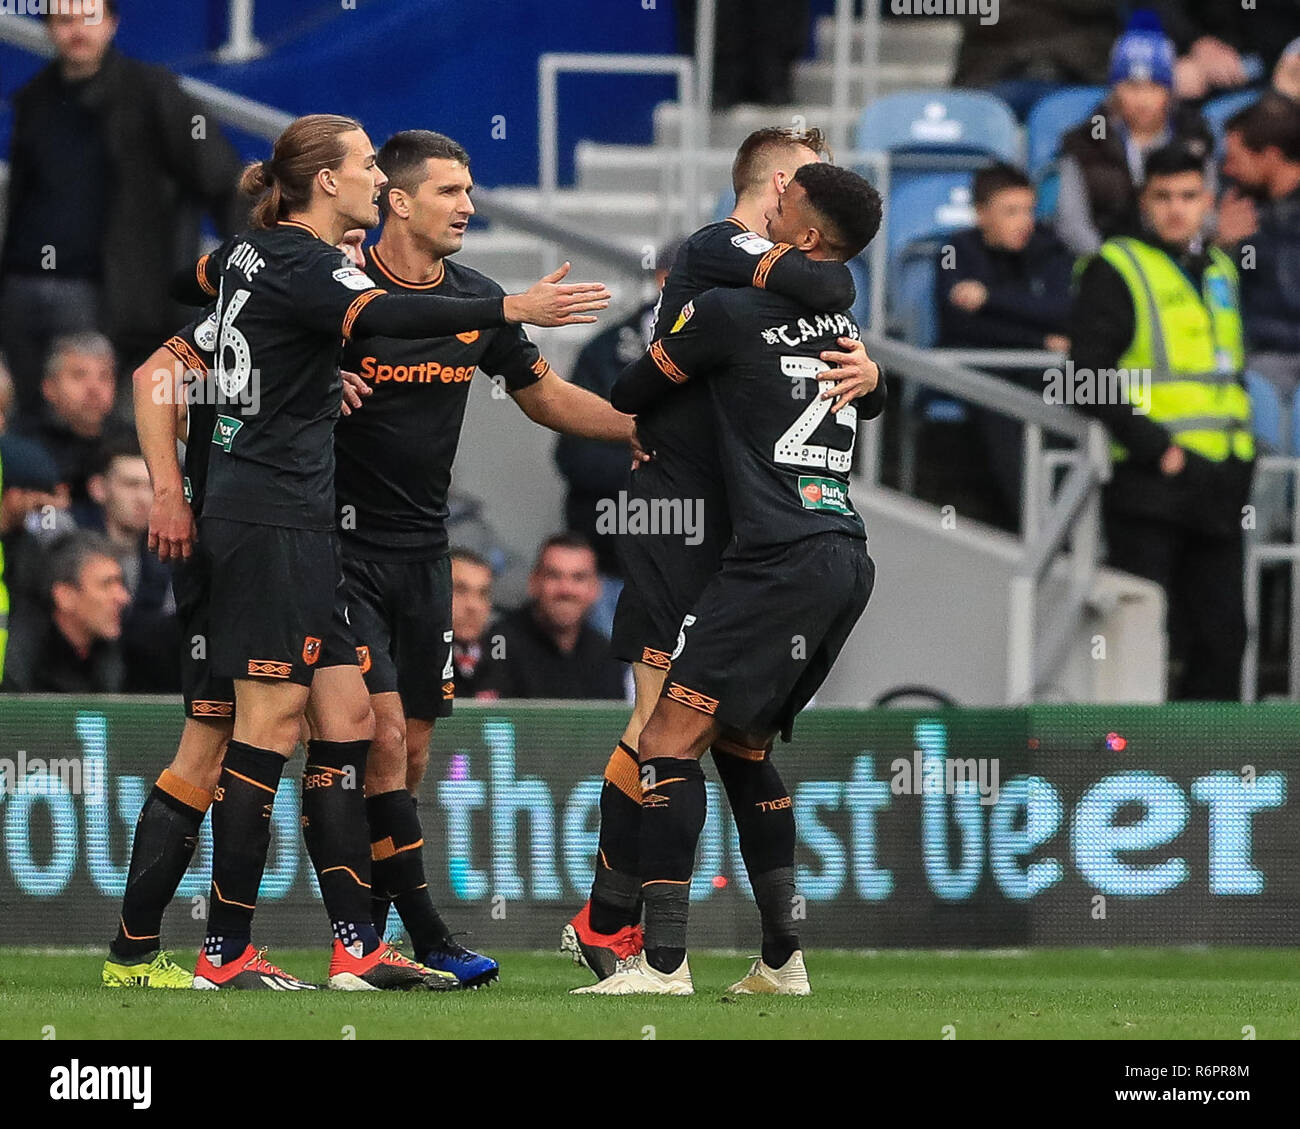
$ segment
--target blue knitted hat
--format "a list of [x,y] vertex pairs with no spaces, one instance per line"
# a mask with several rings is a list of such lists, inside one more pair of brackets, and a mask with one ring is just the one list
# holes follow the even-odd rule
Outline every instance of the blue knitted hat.
[[1176,55],[1173,43],[1164,32],[1158,17],[1152,12],[1140,11],[1133,15],[1125,31],[1116,42],[1112,50],[1108,80],[1110,84],[1128,80],[1151,81],[1172,89]]

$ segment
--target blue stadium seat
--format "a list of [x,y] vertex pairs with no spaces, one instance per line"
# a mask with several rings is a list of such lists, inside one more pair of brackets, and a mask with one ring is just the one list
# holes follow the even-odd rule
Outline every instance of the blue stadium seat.
[[1238,111],[1252,104],[1262,96],[1262,91],[1251,89],[1222,95],[1207,102],[1202,109],[1203,116],[1217,139],[1221,139],[1226,121]]
[[717,200],[712,218],[714,222],[720,222],[728,218],[735,209],[736,199],[734,189],[728,186],[720,195]]
[[935,235],[973,225],[974,219],[970,174],[949,172],[918,175],[893,188],[887,203],[888,240],[887,251],[891,264],[902,248],[917,238]]
[[1058,166],[1053,162],[1037,177],[1036,217],[1048,223],[1054,220],[1060,189],[1060,174]]
[[1042,98],[1034,105],[1027,118],[1027,171],[1035,178],[1056,157],[1063,134],[1090,116],[1107,94],[1106,86],[1075,86],[1064,88]]
[[[1244,383],[1251,401],[1253,432],[1258,443],[1273,453],[1287,453],[1282,432],[1282,402],[1277,390],[1271,382],[1255,371],[1247,370],[1244,375]],[[1294,434],[1292,435],[1290,450],[1298,450]],[[1300,416],[1292,424],[1293,432],[1300,426]]]
[[971,168],[991,157],[1018,163],[1021,157],[1021,135],[1013,112],[1004,102],[987,92],[966,90],[938,89],[901,92],[879,98],[865,108],[857,126],[855,143],[859,150],[886,151],[912,158],[897,163],[933,169]]
[[936,260],[943,242],[941,237],[915,240],[904,247],[894,261],[890,271],[891,286],[889,294],[891,329],[906,342],[921,347],[934,347],[938,336],[937,313],[934,300]]
[[[938,321],[934,294],[936,279],[937,259],[944,242],[942,231],[909,242],[890,262],[889,321],[891,334],[919,347],[935,347],[938,337]],[[961,401],[943,393],[925,389],[910,389],[905,399],[906,406],[919,418],[936,423],[960,424],[967,419],[967,406]]]

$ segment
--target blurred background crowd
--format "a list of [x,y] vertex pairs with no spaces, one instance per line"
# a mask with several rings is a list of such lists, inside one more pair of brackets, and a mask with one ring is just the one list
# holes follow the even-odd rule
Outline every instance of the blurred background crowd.
[[[1242,326],[1241,357],[1216,355],[1216,365],[1250,393],[1247,414],[1233,423],[1267,449],[1294,452],[1300,367],[1300,4],[1262,1],[1248,13],[1222,0],[1159,0],[1136,12],[1108,0],[1001,0],[996,23],[964,18],[954,86],[938,117],[958,115],[960,93],[981,92],[980,128],[990,139],[964,167],[935,167],[892,181],[890,249],[921,283],[890,297],[891,332],[924,347],[1047,351],[1092,369],[1118,365],[1150,316],[1117,267],[1094,265],[1107,242],[1128,237],[1165,254],[1200,294],[1214,291]],[[172,73],[116,49],[117,5],[108,0],[103,21],[54,16],[44,22],[56,56],[10,97],[12,120],[0,280],[0,540],[1,628],[9,627],[0,690],[45,692],[177,692],[179,646],[169,572],[146,548],[152,490],[130,419],[131,372],[189,317],[167,297],[170,276],[209,240],[240,228],[239,153]],[[604,646],[619,585],[617,559],[594,519],[597,502],[616,495],[628,469],[625,448],[564,438],[553,455],[567,488],[564,529],[538,546],[518,608],[498,607],[493,590],[505,557],[488,512],[471,497],[453,498],[456,669],[460,696],[624,698],[625,674]],[[1230,444],[1223,458],[1190,450],[1197,474],[1168,465],[1167,445],[1098,412],[1132,460],[1106,495],[1112,562],[1166,586],[1172,634],[1218,654],[1212,671],[1198,675],[1188,654],[1187,696],[1234,698],[1240,677],[1241,523],[1256,447]],[[954,404],[921,403],[920,493],[1011,531],[1020,519],[1020,431],[1014,420]],[[749,27],[747,35],[719,34],[713,108],[790,105],[793,67],[809,50],[813,13],[808,0],[720,0],[720,28]],[[601,394],[648,341],[652,301],[591,337],[565,376]],[[1002,379],[1040,392],[1044,371],[986,366]],[[693,51],[695,3],[676,0],[681,50]],[[1181,205],[1159,186],[1188,176],[1204,188]],[[1233,262],[1230,291],[1218,295],[1218,252]],[[660,284],[675,250],[667,244],[655,264]],[[1180,475],[1186,490],[1162,493],[1161,479]],[[1004,114],[1016,146],[997,144]],[[910,7],[885,3],[887,19]],[[1221,598],[1229,613],[1206,613]]]

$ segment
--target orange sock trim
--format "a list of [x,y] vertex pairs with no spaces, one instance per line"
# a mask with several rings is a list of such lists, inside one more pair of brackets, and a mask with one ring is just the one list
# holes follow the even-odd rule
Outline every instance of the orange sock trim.
[[207,812],[213,802],[213,794],[191,784],[169,769],[164,769],[155,783],[161,790],[186,805],[201,813]]
[[414,843],[399,848],[394,845],[393,838],[389,836],[382,840],[371,844],[372,861],[382,861],[407,851],[420,849],[425,845],[422,838]]
[[770,750],[766,748],[759,749],[746,746],[736,741],[720,737],[713,742],[711,749],[715,756],[720,753],[737,757],[748,761],[759,762],[763,761]]
[[617,746],[608,761],[603,778],[617,788],[636,803],[640,804],[642,792],[638,761],[624,750],[621,746]]

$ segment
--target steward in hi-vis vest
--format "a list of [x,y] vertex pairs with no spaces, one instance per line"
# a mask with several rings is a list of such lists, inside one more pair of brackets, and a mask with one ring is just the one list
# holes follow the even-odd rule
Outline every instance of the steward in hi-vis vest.
[[1168,599],[1172,698],[1230,700],[1240,695],[1240,665],[1245,642],[1242,572],[1244,508],[1248,503],[1255,450],[1250,402],[1241,379],[1245,363],[1237,268],[1227,254],[1203,244],[1203,228],[1213,204],[1198,157],[1174,145],[1150,155],[1141,197],[1142,231],[1110,240],[1080,270],[1070,335],[1072,345],[1064,401],[1101,420],[1111,434],[1115,476],[1105,489],[1104,512],[1110,565],[1161,583]]

